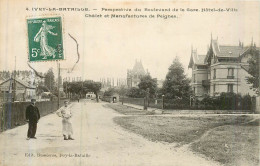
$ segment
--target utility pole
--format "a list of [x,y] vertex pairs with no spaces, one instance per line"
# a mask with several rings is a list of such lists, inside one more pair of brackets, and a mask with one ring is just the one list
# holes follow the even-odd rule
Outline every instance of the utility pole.
[[13,81],[13,88],[12,86],[13,90],[12,88],[13,94],[13,103],[16,99],[16,55],[15,58],[15,67]]
[[58,63],[58,110],[60,107],[60,63]]

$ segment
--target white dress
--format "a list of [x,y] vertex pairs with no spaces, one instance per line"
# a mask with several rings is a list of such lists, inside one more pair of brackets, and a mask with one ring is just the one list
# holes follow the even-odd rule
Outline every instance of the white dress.
[[73,134],[72,123],[71,124],[70,120],[72,116],[72,115],[70,107],[67,106],[67,107],[64,106],[60,108],[56,113],[59,117],[62,117],[62,129],[63,135],[71,135]]

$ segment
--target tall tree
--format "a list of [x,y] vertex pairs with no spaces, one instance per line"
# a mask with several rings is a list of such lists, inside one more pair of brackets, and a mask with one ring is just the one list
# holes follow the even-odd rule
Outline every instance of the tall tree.
[[145,91],[143,90],[138,89],[140,88],[133,87],[129,89],[126,94],[128,97],[135,98],[141,98],[145,97]]
[[104,92],[104,96],[109,96],[114,95],[112,94],[119,92],[114,88],[110,88]]
[[184,98],[188,99],[191,93],[191,89],[190,84],[189,86],[190,81],[186,76],[184,73],[184,69],[182,65],[179,61],[178,57],[176,57],[171,65],[168,69],[168,74],[167,72],[166,78],[163,84],[162,91],[166,98],[170,99],[181,98],[183,99]]
[[149,75],[151,74],[148,74],[142,77],[141,78],[140,83],[138,85],[139,89],[145,91],[149,88],[149,91],[150,97],[155,97],[155,95],[157,88],[157,79],[155,78],[153,78]]
[[83,88],[88,90],[89,92],[93,92],[96,96],[97,103],[99,101],[98,96],[99,92],[101,88],[101,83],[99,82],[95,82],[91,80],[87,80],[89,81],[84,81],[83,86]]
[[55,79],[54,75],[53,70],[51,67],[46,73],[45,75],[44,84],[49,90],[50,91],[52,92],[54,89],[55,83]]
[[128,89],[127,88],[125,85],[121,85],[123,86],[120,86],[118,92],[120,96],[125,96],[126,94]]
[[259,78],[260,62],[260,57],[259,50],[255,49],[257,48],[252,48],[250,52],[250,53],[252,56],[249,60],[249,69],[248,73],[252,76],[247,77],[246,80],[247,78],[247,83],[252,85],[252,88],[257,92],[255,93],[259,93],[259,82],[260,76]]

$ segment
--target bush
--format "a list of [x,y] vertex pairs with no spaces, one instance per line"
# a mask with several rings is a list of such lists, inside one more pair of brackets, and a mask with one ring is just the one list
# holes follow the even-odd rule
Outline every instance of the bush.
[[243,96],[243,98],[240,94],[230,93],[221,93],[220,96],[215,97],[205,96],[203,100],[199,102],[199,107],[202,109],[211,109],[216,110],[214,109],[225,110],[251,110],[252,105],[251,96],[247,95]]
[[135,87],[131,87],[133,88],[129,89],[126,95],[127,96],[131,98],[141,98],[145,97],[146,93],[145,91]]

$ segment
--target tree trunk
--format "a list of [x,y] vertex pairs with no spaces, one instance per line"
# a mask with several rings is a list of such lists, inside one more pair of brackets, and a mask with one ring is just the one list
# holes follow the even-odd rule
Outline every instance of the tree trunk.
[[99,93],[95,92],[96,97],[96,101],[99,102],[98,94]]

